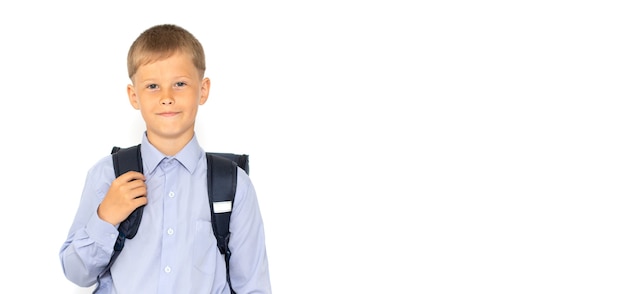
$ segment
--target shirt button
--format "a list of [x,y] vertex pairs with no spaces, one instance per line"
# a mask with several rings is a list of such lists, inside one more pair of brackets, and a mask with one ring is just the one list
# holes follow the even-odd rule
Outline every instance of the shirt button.
[[110,236],[112,239],[117,237],[116,236],[115,234],[114,234],[110,234]]
[[172,235],[174,232],[175,231],[171,228],[170,227],[167,231],[168,236],[169,235]]
[[170,273],[171,272],[171,268],[168,266],[167,265],[164,269],[164,270],[166,273]]
[[175,196],[175,193],[170,191],[168,195],[171,199],[172,198]]

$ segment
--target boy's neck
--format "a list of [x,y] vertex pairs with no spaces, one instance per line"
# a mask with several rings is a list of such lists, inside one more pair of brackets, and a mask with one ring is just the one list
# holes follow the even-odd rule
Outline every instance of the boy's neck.
[[159,151],[167,156],[173,156],[175,155],[186,146],[193,137],[193,133],[190,134],[183,137],[171,138],[166,138],[158,136],[153,134],[147,133],[147,138],[150,143]]

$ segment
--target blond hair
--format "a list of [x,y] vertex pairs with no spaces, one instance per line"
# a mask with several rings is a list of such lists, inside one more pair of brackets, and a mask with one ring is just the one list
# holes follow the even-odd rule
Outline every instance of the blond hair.
[[162,60],[180,52],[190,54],[192,61],[199,72],[201,78],[206,70],[204,50],[200,42],[188,31],[178,26],[171,24],[163,24],[151,27],[140,34],[130,47],[127,58],[128,77],[132,80],[139,66],[145,65],[157,61]]

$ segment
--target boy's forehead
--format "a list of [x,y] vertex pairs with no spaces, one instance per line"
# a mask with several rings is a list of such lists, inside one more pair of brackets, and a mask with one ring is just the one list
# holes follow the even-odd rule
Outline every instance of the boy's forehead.
[[201,79],[202,72],[196,67],[190,55],[183,53],[178,53],[167,56],[158,56],[146,57],[143,61],[138,64],[135,78],[138,73],[142,78],[148,78],[154,74],[163,70],[163,67],[166,67],[168,72],[175,75],[195,75],[196,72]]

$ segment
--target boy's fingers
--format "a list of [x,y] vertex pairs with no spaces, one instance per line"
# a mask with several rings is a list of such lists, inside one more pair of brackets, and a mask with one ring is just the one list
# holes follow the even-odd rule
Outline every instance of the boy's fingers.
[[145,176],[143,174],[136,171],[129,171],[119,176],[118,179],[123,182],[129,182],[135,180],[139,180],[143,181],[145,180]]
[[144,181],[142,180],[136,180],[138,181],[131,180],[133,181],[126,182],[121,186],[122,190],[123,191],[127,191],[124,193],[133,198],[138,198],[146,195],[147,191],[147,187]]

